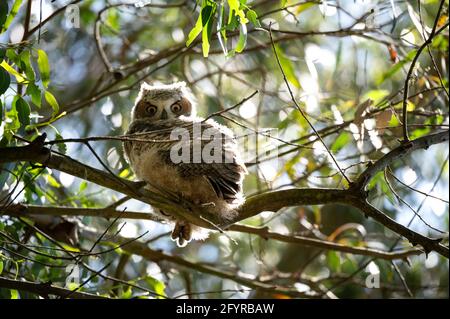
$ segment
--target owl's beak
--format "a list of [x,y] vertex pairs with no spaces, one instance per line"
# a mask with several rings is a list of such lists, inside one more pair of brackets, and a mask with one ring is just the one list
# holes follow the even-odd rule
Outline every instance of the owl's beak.
[[161,117],[159,118],[164,119],[168,119],[168,115],[166,111],[167,110],[162,110]]

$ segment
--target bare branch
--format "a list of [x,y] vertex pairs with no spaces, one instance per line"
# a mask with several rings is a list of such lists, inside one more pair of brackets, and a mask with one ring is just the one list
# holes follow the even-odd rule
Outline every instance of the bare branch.
[[57,287],[49,283],[36,283],[24,281],[9,279],[0,276],[0,287],[7,289],[13,289],[21,291],[25,291],[37,294],[44,297],[48,298],[49,295],[54,295],[58,296],[63,297],[69,294],[71,298],[76,299],[109,299],[102,296],[84,292],[73,292],[70,290],[63,288]]

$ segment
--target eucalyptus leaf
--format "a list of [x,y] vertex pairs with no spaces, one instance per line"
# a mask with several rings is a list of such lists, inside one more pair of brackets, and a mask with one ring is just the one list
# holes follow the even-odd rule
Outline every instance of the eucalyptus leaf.
[[250,9],[250,10],[247,11],[247,17],[250,21],[255,27],[261,27],[261,25],[258,19],[258,16],[256,12],[255,11]]
[[[0,31],[1,31],[5,22],[6,21],[9,9],[7,1],[4,1],[0,2]],[[2,57],[1,54],[1,48],[0,50],[0,62]]]
[[[17,14],[19,10],[22,3],[22,0],[15,0],[11,8],[11,10],[9,14],[3,24],[2,31],[2,32],[8,28]],[[0,23],[0,27],[2,24],[3,23]],[[5,2],[4,0],[3,2]]]
[[29,83],[26,90],[26,94],[30,96],[31,98],[31,102],[39,108],[41,107],[42,94],[40,89],[37,85],[32,82],[30,83]]
[[246,24],[242,23],[241,22],[240,27],[239,39],[235,49],[236,52],[239,53],[243,51],[246,45],[247,39],[247,29]]
[[11,82],[9,73],[3,68],[0,67],[0,96],[6,92],[9,87],[10,83]]
[[20,63],[21,68],[24,72],[27,78],[27,80],[32,81],[36,80],[35,79],[35,74],[34,70],[32,66],[31,59],[31,55],[29,50],[25,50],[19,55],[20,59],[21,65]]
[[40,74],[42,83],[45,88],[47,88],[50,82],[50,66],[47,54],[42,50],[38,50],[38,57],[37,61]]
[[31,110],[29,104],[20,96],[19,96],[16,103],[16,108],[18,116],[19,122],[24,126],[25,126],[30,124],[30,114]]
[[302,88],[301,87],[300,83],[295,75],[294,66],[292,63],[286,56],[279,45],[275,45],[275,49],[277,53],[278,58],[288,81],[293,85],[298,88]]
[[210,47],[209,40],[211,36],[212,30],[212,16],[214,12],[214,8],[211,6],[207,6],[202,9],[202,23],[203,27],[202,32],[202,49],[203,55],[204,57],[208,57]]
[[2,62],[6,54],[6,49],[1,47],[0,48],[0,62]]
[[4,69],[9,73],[15,77],[18,83],[24,83],[27,81],[25,77],[25,76],[20,73],[10,65],[9,65],[5,60],[0,63],[0,66]]
[[45,91],[44,95],[45,99],[49,104],[52,107],[53,111],[52,117],[54,117],[59,111],[59,105],[56,99],[52,93],[48,91]]

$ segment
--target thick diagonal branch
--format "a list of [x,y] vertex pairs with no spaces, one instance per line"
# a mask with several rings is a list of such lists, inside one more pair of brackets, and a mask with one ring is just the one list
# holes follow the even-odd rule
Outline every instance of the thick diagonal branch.
[[[346,190],[332,189],[292,189],[269,192],[248,198],[244,205],[239,209],[240,213],[233,221],[225,224],[214,215],[207,212],[204,208],[198,207],[181,199],[177,201],[170,200],[161,195],[142,189],[142,184],[125,180],[102,171],[83,164],[69,157],[51,153],[46,147],[39,148],[36,141],[27,146],[11,148],[0,148],[0,154],[8,154],[0,157],[0,163],[12,161],[30,161],[42,163],[49,167],[95,183],[102,186],[124,194],[168,212],[177,218],[184,219],[191,223],[207,228],[216,228],[215,225],[225,228],[237,222],[258,214],[263,211],[276,211],[284,207],[338,203],[344,204],[355,207],[396,233],[406,238],[414,245],[419,244],[425,248],[426,252],[434,250],[448,258],[449,254],[448,247],[444,246],[434,239],[429,238],[411,230],[392,219],[366,202],[363,190],[368,181],[379,171],[394,161],[408,154],[414,150],[427,148],[432,145],[448,141],[448,131],[428,135],[401,145],[385,155],[364,171],[350,189]],[[47,153],[49,157],[45,158],[41,155]]]

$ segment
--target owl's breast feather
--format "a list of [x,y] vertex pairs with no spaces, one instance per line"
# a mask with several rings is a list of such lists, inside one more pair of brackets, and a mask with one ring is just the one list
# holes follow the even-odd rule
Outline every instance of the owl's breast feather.
[[[214,213],[220,216],[225,220],[230,220],[235,212],[235,208],[243,202],[242,187],[242,179],[246,172],[245,166],[237,160],[238,156],[233,140],[229,139],[222,141],[221,149],[234,161],[230,163],[200,164],[184,163],[174,164],[167,155],[173,145],[169,142],[162,142],[170,139],[170,132],[167,128],[179,127],[192,128],[187,120],[176,119],[169,121],[162,121],[150,122],[143,120],[135,120],[130,126],[127,135],[137,133],[147,133],[136,135],[136,138],[149,140],[148,142],[126,141],[124,147],[129,163],[137,178],[148,183],[150,188],[156,191],[167,190],[171,193],[176,193],[195,204],[210,204],[206,207]],[[233,136],[231,131],[209,122],[198,122],[202,127],[215,129],[229,138]]]

